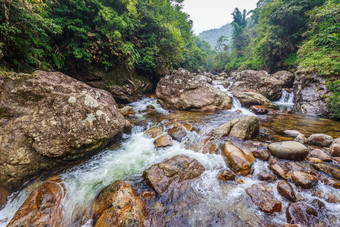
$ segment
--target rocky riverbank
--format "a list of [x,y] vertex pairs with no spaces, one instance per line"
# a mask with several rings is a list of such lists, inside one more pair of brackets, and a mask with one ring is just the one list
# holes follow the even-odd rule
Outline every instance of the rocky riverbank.
[[[292,84],[292,75],[283,72],[277,73],[275,79],[268,79],[269,75],[261,72],[254,82],[250,81],[254,71],[227,79],[226,75],[192,74],[184,70],[179,70],[160,81],[155,98],[148,98],[118,109],[133,126],[124,135],[120,143],[97,155],[88,161],[45,180],[39,179],[19,193],[13,194],[9,201],[0,213],[0,224],[5,223],[12,227],[26,223],[33,225],[76,226],[226,226],[292,226],[296,224],[303,226],[335,226],[340,224],[339,214],[340,206],[340,141],[339,122],[323,119],[319,119],[291,113],[291,109],[279,109],[275,106],[276,92]],[[238,84],[252,83],[251,88],[262,87],[261,82],[274,85],[267,92],[257,93],[257,89],[247,89],[242,85],[243,90],[235,88],[241,78],[244,82]],[[245,116],[246,111],[255,106],[266,109],[267,113],[249,112],[250,116]],[[235,104],[238,99],[241,105],[236,109]],[[205,95],[209,98],[199,98]]]

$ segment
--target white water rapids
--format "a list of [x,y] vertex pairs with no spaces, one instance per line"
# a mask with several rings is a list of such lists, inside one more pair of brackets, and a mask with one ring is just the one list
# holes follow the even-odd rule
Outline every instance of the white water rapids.
[[[153,143],[154,139],[148,138],[144,135],[145,130],[155,125],[149,122],[147,128],[136,126],[129,135],[124,135],[125,140],[117,149],[108,149],[82,164],[68,170],[61,174],[61,178],[66,190],[66,194],[62,202],[63,212],[63,221],[62,226],[66,227],[91,226],[91,215],[90,211],[91,205],[97,193],[103,188],[116,180],[124,180],[136,187],[143,181],[142,172],[152,165],[179,154],[184,154],[196,159],[207,169],[199,178],[198,183],[192,186],[198,202],[195,206],[190,208],[193,212],[189,219],[189,226],[200,226],[209,224],[213,226],[236,226],[236,223],[243,223],[245,227],[262,221],[258,218],[266,215],[253,204],[246,193],[245,189],[260,182],[257,178],[258,174],[263,170],[269,171],[267,167],[268,163],[258,160],[254,164],[254,174],[250,177],[238,177],[245,182],[241,184],[234,183],[228,184],[217,179],[218,172],[227,167],[221,155],[199,153],[185,148],[184,144],[175,141],[173,146],[161,149],[155,149]],[[3,227],[7,225],[15,213],[23,203],[30,193],[31,187],[28,187],[20,192],[13,194],[11,198],[0,212],[0,226]],[[154,99],[148,98],[132,104],[138,118],[147,119],[143,111],[150,103],[156,107],[156,111],[164,115],[169,114]],[[276,198],[282,202],[282,212],[270,215],[272,222],[279,224],[286,223],[285,210],[289,203],[279,195],[276,189],[276,183],[267,184],[272,187]],[[334,226],[340,226],[340,204],[333,204],[321,199],[326,205],[325,209],[330,219],[329,223]],[[340,199],[340,191],[320,183],[315,187],[320,191],[329,193]],[[210,116],[210,120],[205,124],[217,119],[221,124],[230,119],[226,111]],[[294,189],[309,203],[316,198],[309,190],[300,190],[293,185]],[[241,109],[244,114],[255,115],[241,106],[234,98],[232,110]],[[189,132],[184,141],[193,140],[203,136],[195,132]],[[220,84],[215,85],[221,88]]]

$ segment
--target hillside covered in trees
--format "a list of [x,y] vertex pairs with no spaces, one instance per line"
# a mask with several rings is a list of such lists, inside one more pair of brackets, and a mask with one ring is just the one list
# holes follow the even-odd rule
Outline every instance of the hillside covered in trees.
[[[211,47],[216,48],[221,42],[222,41],[222,44],[226,45],[230,45],[231,43],[232,29],[232,25],[228,23],[219,28],[215,29],[212,29],[201,32],[198,36],[201,39],[208,42],[211,46]],[[223,41],[221,39],[219,43],[218,41],[222,36]]]

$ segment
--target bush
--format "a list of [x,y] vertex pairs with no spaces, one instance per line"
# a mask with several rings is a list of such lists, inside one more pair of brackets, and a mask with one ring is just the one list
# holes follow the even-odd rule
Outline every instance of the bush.
[[334,82],[329,82],[327,85],[328,90],[334,93],[333,94],[333,95],[328,98],[330,98],[327,104],[327,106],[332,117],[336,119],[340,119],[340,80],[338,80]]

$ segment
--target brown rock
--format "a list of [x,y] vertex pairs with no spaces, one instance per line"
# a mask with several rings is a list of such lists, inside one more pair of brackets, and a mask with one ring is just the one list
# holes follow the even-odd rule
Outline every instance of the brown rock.
[[182,122],[181,125],[183,125],[184,128],[188,131],[194,131],[194,127],[190,124],[186,122]]
[[262,114],[266,114],[268,113],[268,109],[265,107],[261,105],[254,105],[250,107],[249,110],[254,113],[259,115]]
[[154,127],[149,129],[145,132],[146,137],[147,136],[153,138],[155,138],[159,136],[164,133],[163,130],[163,128],[161,127]]
[[59,183],[53,182],[45,182],[40,186],[31,192],[31,193],[24,203],[19,209],[14,216],[8,225],[8,227],[21,226],[61,226],[62,214],[61,200],[63,199],[64,194],[64,190],[63,186]]
[[163,147],[172,146],[173,144],[169,135],[164,135],[160,137],[154,141],[155,147],[156,148]]
[[93,154],[108,143],[123,130],[126,121],[116,108],[116,104],[111,94],[104,90],[96,89],[63,74],[58,72],[49,72],[37,71],[31,74],[1,73],[0,78],[0,88],[1,92],[0,101],[1,118],[0,125],[0,134],[2,138],[0,142],[0,185],[10,189],[15,189],[30,177],[36,175],[44,169],[51,169],[65,160],[70,161]]
[[258,93],[252,92],[233,92],[233,96],[237,98],[240,102],[242,106],[249,108],[250,106],[257,105],[261,105],[268,108],[273,108],[274,106],[274,104],[264,96]]
[[270,156],[270,154],[268,150],[264,149],[257,149],[254,151],[252,151],[252,153],[254,156],[254,157],[259,159],[265,161],[269,160]]
[[287,221],[292,224],[299,224],[304,227],[314,226],[318,221],[317,220],[317,211],[313,208],[312,207],[300,202],[296,202],[298,203],[291,203],[287,208],[286,213]]
[[223,170],[223,172],[222,170],[218,176],[218,179],[221,180],[226,181],[235,180],[236,176],[234,173],[228,170]]
[[156,195],[155,194],[153,191],[143,191],[141,194],[142,198],[145,200],[150,200],[154,199]]
[[251,152],[246,152],[237,147],[231,143],[230,142],[226,142],[223,146],[222,150],[222,154],[226,162],[230,167],[236,174],[244,175],[248,174],[251,168],[252,163],[256,160],[255,159]]
[[172,128],[168,130],[169,135],[175,140],[179,141],[183,141],[181,140],[187,135],[186,130],[183,126],[176,126],[172,127]]
[[157,114],[157,112],[154,106],[152,105],[148,105],[146,108],[146,110],[147,114],[152,115]]
[[97,195],[92,207],[93,207],[94,216],[93,217],[96,227],[123,226],[144,226],[146,212],[144,203],[139,197],[134,190],[130,185],[122,181],[116,181],[110,185],[105,188]]
[[315,168],[316,168],[316,169],[331,175],[335,178],[338,179],[340,179],[340,168],[334,165],[327,164],[321,163],[316,163],[311,165]]
[[321,133],[319,134],[315,134],[311,135],[308,139],[309,143],[315,145],[325,147],[329,146],[333,141],[333,138],[330,136],[325,134],[321,134]]
[[319,163],[323,163],[323,161],[321,159],[312,157],[310,157],[306,160],[309,160],[307,161],[314,164]]
[[268,190],[264,184],[260,183],[261,184],[255,184],[250,187],[251,188],[246,189],[247,194],[250,196],[254,204],[256,205],[262,210],[269,213],[280,212],[282,208],[282,206],[280,201],[276,200],[272,193]]
[[192,75],[187,71],[183,69],[178,69],[180,70],[174,71],[172,75],[168,75],[162,78],[157,85],[156,92],[158,100],[163,107],[167,109],[182,110],[205,111],[213,111],[230,109],[232,106],[232,99],[227,95],[225,93],[209,84],[205,80],[197,78]]
[[144,172],[144,176],[150,185],[157,193],[161,194],[167,191],[171,184],[179,184],[184,181],[193,179],[200,176],[206,169],[196,160],[188,157],[184,155],[178,155],[159,163],[152,166]]
[[254,138],[258,135],[259,131],[259,121],[257,117],[255,116],[247,116],[240,119],[239,120],[232,128],[230,132],[229,136],[240,138],[244,140],[246,139],[250,139]]
[[288,180],[286,179],[290,179],[289,173],[287,169],[281,165],[277,163],[272,163],[274,164],[271,164],[267,167],[270,169],[276,174],[282,178]]
[[332,158],[327,154],[323,151],[319,149],[316,149],[312,150],[310,154],[312,158],[313,157],[318,158],[324,161],[332,161]]
[[340,181],[332,179],[333,178],[328,178],[323,180],[324,184],[325,184],[332,187],[339,189],[340,189]]
[[120,107],[119,111],[122,115],[126,116],[130,116],[135,114],[135,109],[134,111],[133,107],[129,106],[125,106],[121,108]]
[[337,139],[334,139],[333,143],[332,143],[330,151],[332,156],[336,157],[340,157],[340,138],[335,138]]
[[295,78],[294,74],[288,71],[279,71],[275,73],[269,76],[272,76],[270,77],[277,79],[281,84],[283,88],[292,88]]
[[276,180],[278,179],[275,176],[271,174],[266,171],[263,171],[258,174],[258,179],[262,181],[265,181],[270,183],[275,181]]
[[310,174],[300,171],[294,171],[292,174],[292,179],[294,180],[295,184],[304,188],[308,189],[313,187],[317,182],[317,178],[314,176]]
[[277,183],[277,189],[280,195],[281,195],[287,199],[294,202],[295,200],[296,202],[296,196],[294,191],[292,187],[287,181],[283,180],[282,180]]

